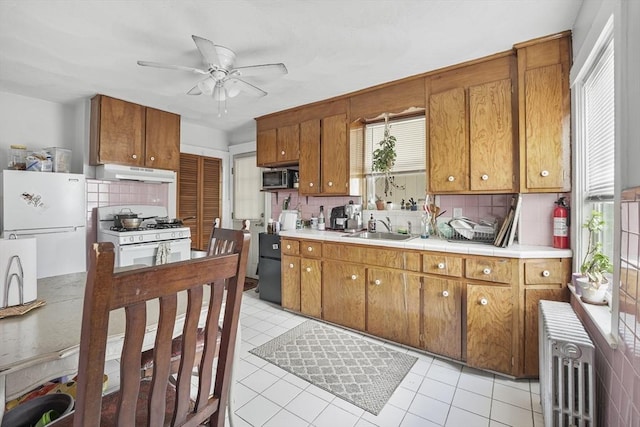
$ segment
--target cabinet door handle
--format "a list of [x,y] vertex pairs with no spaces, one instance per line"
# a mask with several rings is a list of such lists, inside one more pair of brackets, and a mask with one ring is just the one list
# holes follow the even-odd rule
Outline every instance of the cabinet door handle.
[[306,271],[309,272],[311,272],[311,268],[310,267],[306,267]]
[[294,264],[292,263],[290,263],[289,266],[289,268],[294,268]]
[[354,280],[358,279],[357,278],[357,275],[353,274],[352,276],[351,274],[351,279]]
[[313,187],[314,186],[313,182],[310,182],[309,185],[309,187]]
[[151,161],[155,161],[155,157],[153,156],[151,156],[150,159]]
[[540,175],[543,177],[547,177],[549,175],[549,171],[545,170],[541,171]]
[[374,282],[375,285],[380,285],[381,283],[382,282],[378,279],[377,278]]
[[287,244],[286,248],[289,249],[291,249],[291,245],[289,244]]
[[135,154],[134,153],[131,157],[133,158],[131,159],[137,159],[137,155]]
[[308,252],[312,252],[313,251],[313,247],[310,246],[307,248]]
[[481,176],[481,180],[486,181],[490,178],[489,177],[487,174],[485,174]]
[[550,276],[550,272],[548,270],[544,270],[542,273],[543,278],[544,277],[548,277]]
[[455,181],[455,177],[453,176],[449,176],[448,179],[449,182],[451,182]]
[[440,268],[441,270],[445,268],[446,264],[445,266],[445,263],[441,262],[440,264],[439,262],[437,266],[439,270]]
[[448,297],[449,296],[449,292],[446,290],[445,289],[442,293],[443,298],[444,297]]
[[333,186],[333,182],[331,181],[329,181],[328,184],[329,187],[332,187]]
[[479,301],[480,304],[484,306],[486,306],[488,304],[488,300],[485,298],[481,298]]
[[285,155],[285,151],[283,149],[281,152],[282,157],[283,156]]
[[489,268],[484,268],[483,270],[483,274],[488,275],[491,273],[491,269]]

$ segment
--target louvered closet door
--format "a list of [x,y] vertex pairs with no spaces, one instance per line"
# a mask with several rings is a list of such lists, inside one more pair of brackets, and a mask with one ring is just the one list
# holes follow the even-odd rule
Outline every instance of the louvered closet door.
[[[178,218],[197,217],[198,211],[198,170],[199,156],[180,153],[180,167],[178,177]],[[199,232],[197,219],[184,222],[191,230],[192,248],[199,249],[198,240]]]
[[198,219],[201,229],[201,244],[202,250],[208,250],[209,239],[213,226],[213,222],[216,217],[221,217],[221,160],[216,158],[201,157],[202,166],[201,185],[201,196],[200,194],[201,204]]

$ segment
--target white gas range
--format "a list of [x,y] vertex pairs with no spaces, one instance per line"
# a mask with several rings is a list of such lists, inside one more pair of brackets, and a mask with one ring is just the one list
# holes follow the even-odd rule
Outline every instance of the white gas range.
[[[157,224],[154,218],[167,218],[167,209],[161,206],[139,205],[116,205],[97,208],[98,227],[97,236],[97,242],[110,242],[114,244],[115,250],[115,267],[121,267],[140,264],[149,266],[167,262],[175,262],[190,259],[191,255],[190,227],[186,227],[179,221],[173,221],[169,224]],[[146,218],[138,229],[130,230],[114,227],[114,214],[133,213],[139,218]]]

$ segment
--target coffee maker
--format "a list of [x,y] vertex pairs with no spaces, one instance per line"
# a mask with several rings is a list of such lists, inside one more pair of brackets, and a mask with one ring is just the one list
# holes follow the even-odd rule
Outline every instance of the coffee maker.
[[343,230],[346,228],[347,218],[345,211],[345,207],[346,206],[343,205],[332,208],[330,216],[330,228],[334,230]]

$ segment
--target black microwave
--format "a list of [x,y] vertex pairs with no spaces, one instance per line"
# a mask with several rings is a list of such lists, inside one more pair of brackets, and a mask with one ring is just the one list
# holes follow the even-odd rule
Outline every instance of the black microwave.
[[272,169],[268,170],[264,170],[262,173],[262,190],[277,189],[282,189],[293,188],[294,178],[294,174],[298,174],[298,171],[290,169]]

